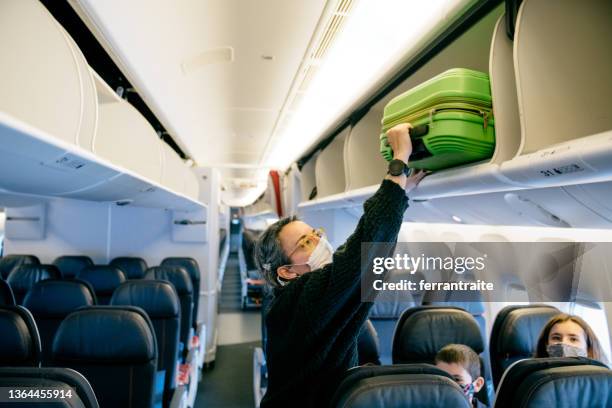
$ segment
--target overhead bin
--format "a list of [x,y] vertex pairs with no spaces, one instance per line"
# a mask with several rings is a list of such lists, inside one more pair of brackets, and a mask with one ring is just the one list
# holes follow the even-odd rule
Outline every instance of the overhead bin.
[[7,0],[2,2],[2,9],[0,15],[0,52],[3,61],[0,65],[0,87],[2,94],[0,101],[0,110],[53,135],[68,143],[80,145],[86,149],[91,149],[91,141],[95,135],[97,112],[97,98],[95,93],[92,75],[81,53],[67,34],[38,0]]
[[607,131],[612,129],[612,54],[609,50],[612,27],[609,20],[612,13],[612,2],[605,0],[594,0],[587,3],[570,0],[555,1],[553,6],[548,0],[526,0],[522,3],[517,19],[514,46],[514,58],[522,132],[521,154],[531,153],[556,144]]
[[93,148],[94,153],[116,164],[132,171],[158,183],[162,182],[162,153],[163,143],[149,123],[134,107],[125,101],[119,100],[111,103],[103,103],[99,105],[99,125]]
[[376,109],[372,109],[356,124],[352,128],[346,139],[344,146],[344,160],[346,184],[346,191],[357,189],[380,183],[386,174],[387,170],[387,163],[380,155],[374,154],[379,148],[380,144],[376,137],[380,131],[380,119],[382,116],[382,112]]
[[304,164],[301,170],[301,184],[302,200],[307,201],[317,197],[315,168],[318,155],[319,154],[315,154],[309,161]]
[[315,171],[315,177],[317,192],[317,198],[321,198],[339,193],[344,192],[346,186],[344,160],[344,144],[347,137],[350,132],[350,127],[341,132],[316,158]]

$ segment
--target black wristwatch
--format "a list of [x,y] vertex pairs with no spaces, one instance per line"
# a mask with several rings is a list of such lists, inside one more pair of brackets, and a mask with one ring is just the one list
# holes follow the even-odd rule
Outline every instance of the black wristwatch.
[[410,170],[410,169],[404,161],[398,159],[394,159],[389,162],[387,175],[388,174],[389,174],[393,176],[399,176],[403,174],[408,175]]

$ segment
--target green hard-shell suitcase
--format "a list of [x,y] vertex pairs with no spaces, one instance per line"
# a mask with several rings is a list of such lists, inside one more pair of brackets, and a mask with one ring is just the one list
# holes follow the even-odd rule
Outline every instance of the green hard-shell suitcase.
[[397,124],[409,122],[415,127],[410,132],[413,148],[408,165],[412,168],[431,170],[436,170],[456,166],[462,164],[486,159],[492,156],[495,146],[494,120],[492,114],[492,104],[489,78],[487,74],[467,69],[455,68],[444,72],[429,80],[396,97],[385,106],[383,118],[380,151],[384,158],[389,161],[394,157],[387,140],[386,131]]

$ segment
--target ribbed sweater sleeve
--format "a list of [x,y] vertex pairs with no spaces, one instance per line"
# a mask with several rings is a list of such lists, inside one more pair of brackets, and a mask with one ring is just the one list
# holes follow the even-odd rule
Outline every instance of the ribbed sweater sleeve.
[[351,309],[357,308],[361,302],[361,275],[369,271],[362,271],[372,263],[373,252],[362,253],[362,243],[375,242],[396,242],[403,219],[403,215],[408,205],[408,199],[404,189],[397,184],[389,180],[384,180],[376,193],[364,203],[364,212],[354,232],[343,245],[336,250],[333,256],[333,263],[325,267],[321,270],[312,272],[302,288],[298,310],[304,310],[305,315],[302,321],[320,327],[334,319],[337,313],[351,314]]

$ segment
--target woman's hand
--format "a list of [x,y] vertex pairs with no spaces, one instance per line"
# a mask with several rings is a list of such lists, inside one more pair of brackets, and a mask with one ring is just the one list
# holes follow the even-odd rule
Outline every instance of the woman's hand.
[[409,135],[409,131],[412,127],[412,125],[408,123],[402,123],[404,124],[399,124],[393,127],[386,132],[389,144],[393,151],[394,159],[398,159],[407,163],[409,157],[412,152],[412,143]]
[[424,169],[420,169],[416,171],[413,171],[407,179],[406,181],[406,185],[405,190],[407,193],[416,187],[419,183],[426,175],[430,174],[430,171],[422,170]]

